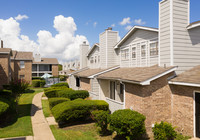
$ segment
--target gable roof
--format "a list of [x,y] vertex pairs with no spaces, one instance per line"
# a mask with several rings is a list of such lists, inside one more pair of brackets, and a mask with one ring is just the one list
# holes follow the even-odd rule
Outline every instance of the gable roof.
[[74,75],[78,73],[86,70],[90,68],[87,67],[83,67],[85,68],[79,69],[67,75],[71,76],[69,75]]
[[200,26],[200,21],[195,21],[197,22],[190,23],[187,27],[188,30],[191,29],[195,28]]
[[168,68],[159,67],[156,65],[154,66],[148,67],[144,67],[126,68],[120,68],[106,73],[102,74],[97,77],[98,79],[102,79],[119,80],[125,82],[137,84],[144,85],[149,85],[151,81],[152,81],[160,77],[172,72],[176,70],[177,67],[166,67]]
[[93,45],[93,48],[92,46],[86,55],[87,57],[93,52],[96,47],[99,47],[99,44],[97,43]]
[[13,51],[13,57],[12,55],[11,59],[18,60],[33,60],[33,53],[31,52],[25,52],[17,51]]
[[182,73],[175,78],[169,81],[171,82],[168,83],[178,85],[192,86],[196,87],[200,87],[200,65],[197,66],[189,70]]
[[6,54],[4,53],[8,54],[11,53],[12,55],[12,49],[10,48],[0,48],[0,53]]
[[41,58],[41,61],[39,62],[33,61],[33,64],[59,64],[57,58]]
[[103,73],[113,70],[119,68],[119,66],[113,66],[115,67],[111,67],[106,69],[99,69],[101,68],[97,69],[88,69],[84,71],[82,71],[78,73],[75,74],[75,76],[82,77],[91,78],[95,78],[93,77]]
[[158,29],[158,28],[145,27],[141,26],[133,26],[123,38],[116,44],[114,48],[116,49],[117,48],[129,38],[135,31],[139,29],[144,30],[156,32],[160,31]]

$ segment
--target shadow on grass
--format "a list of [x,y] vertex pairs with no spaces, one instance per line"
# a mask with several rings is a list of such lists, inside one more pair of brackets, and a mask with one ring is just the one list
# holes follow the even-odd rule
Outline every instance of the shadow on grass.
[[25,91],[26,92],[22,94],[31,94],[35,92],[33,89],[29,89]]
[[72,126],[76,126],[86,124],[94,123],[95,122],[91,119],[92,120],[85,120],[87,121],[83,120],[73,122],[65,123],[61,123],[59,124],[59,128],[63,128]]

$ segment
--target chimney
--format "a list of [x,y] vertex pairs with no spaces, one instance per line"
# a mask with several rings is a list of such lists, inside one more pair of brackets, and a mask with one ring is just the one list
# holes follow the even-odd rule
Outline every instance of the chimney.
[[35,54],[35,56],[34,61],[37,62],[41,62],[41,58],[40,54]]
[[108,27],[107,29],[104,30],[111,31],[112,31],[112,27]]
[[80,45],[79,49],[80,53],[80,69],[87,67],[87,56],[86,55],[89,50],[89,45],[85,43],[87,42],[85,41]]
[[3,48],[3,40],[1,40],[1,48]]

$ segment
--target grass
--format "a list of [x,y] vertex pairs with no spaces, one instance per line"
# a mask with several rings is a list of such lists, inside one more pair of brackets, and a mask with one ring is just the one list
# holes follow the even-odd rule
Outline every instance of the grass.
[[49,105],[49,101],[47,100],[42,100],[42,104],[43,112],[45,117],[51,117],[52,116],[51,111]]
[[91,124],[84,124],[76,126],[67,127],[62,129],[55,125],[51,125],[50,127],[53,133],[56,140],[66,140],[64,139],[71,140],[112,140],[112,138],[111,136],[107,136],[103,137],[99,136],[99,135],[96,130],[95,124],[93,123],[89,123]]
[[22,95],[19,100],[18,109],[18,116],[16,113],[12,114],[12,116],[13,120],[7,123],[5,127],[0,128],[0,138],[14,137],[23,136],[28,136],[33,135],[32,129],[31,118],[31,113],[30,115],[32,101],[33,97],[38,93],[43,91],[43,89],[39,88],[31,88],[30,90],[23,94]]

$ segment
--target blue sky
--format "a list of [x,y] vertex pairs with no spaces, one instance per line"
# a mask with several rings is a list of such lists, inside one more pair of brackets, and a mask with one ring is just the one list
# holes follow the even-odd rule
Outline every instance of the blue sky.
[[[115,24],[114,30],[119,31],[120,37],[123,37],[128,31],[124,28],[131,24],[131,26],[135,25],[134,19],[135,20],[141,19],[145,24],[142,26],[158,27],[158,2],[161,0],[1,0],[0,19],[7,19],[11,17],[15,17],[19,14],[26,15],[30,18],[24,20],[18,21],[20,25],[21,32],[19,33],[28,36],[32,41],[33,39],[36,43],[38,38],[37,33],[41,30],[46,30],[50,32],[53,36],[57,34],[57,30],[53,27],[54,23],[53,23],[55,16],[62,15],[65,17],[72,17],[77,27],[75,34],[80,35],[86,36],[91,45],[99,41],[99,33],[103,32],[106,28],[112,26],[110,25]],[[195,21],[200,20],[200,0],[191,0],[191,22]],[[123,26],[119,24],[123,19],[123,18],[131,17],[130,18],[131,23]],[[93,25],[96,21],[96,26]]]

